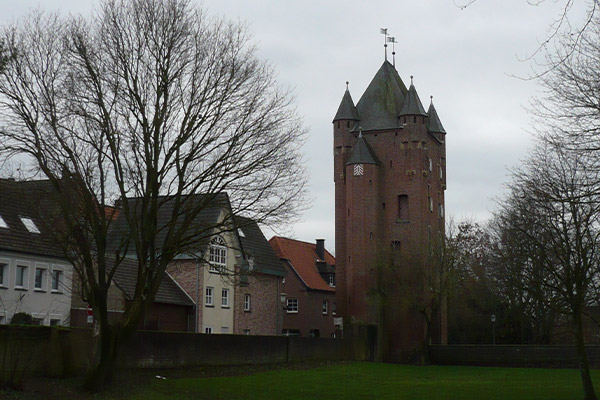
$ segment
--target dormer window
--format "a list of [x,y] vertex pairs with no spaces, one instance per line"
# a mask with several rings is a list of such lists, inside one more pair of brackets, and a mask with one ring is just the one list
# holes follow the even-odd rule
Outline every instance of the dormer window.
[[34,233],[38,234],[42,233],[40,231],[31,218],[25,217],[20,217],[20,219],[26,228],[30,233]]
[[353,173],[354,171],[354,176],[362,176],[364,171],[363,164],[355,164],[354,166]]
[[329,286],[334,287],[335,285],[334,279],[334,275],[332,274],[330,274],[329,277]]
[[8,229],[9,228],[7,224],[2,217],[1,215],[0,217],[0,228],[4,228]]

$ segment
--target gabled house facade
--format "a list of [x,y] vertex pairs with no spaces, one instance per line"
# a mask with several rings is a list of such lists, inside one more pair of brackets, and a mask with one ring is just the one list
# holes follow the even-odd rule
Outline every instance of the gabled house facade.
[[336,328],[333,323],[336,313],[335,282],[335,258],[324,248],[324,240],[318,239],[315,244],[276,236],[269,240],[270,244],[288,273],[282,286],[286,299],[286,306],[283,318],[282,334],[287,335],[314,337],[325,337],[332,338],[336,336]]
[[287,271],[280,261],[256,222],[251,219],[235,216],[237,232],[246,263],[245,271],[240,274],[235,288],[236,298],[234,313],[236,334],[259,335],[281,335],[284,311],[281,301],[282,287]]
[[41,325],[69,325],[70,321],[72,265],[64,259],[61,245],[55,241],[50,224],[43,221],[44,208],[41,206],[52,193],[52,189],[48,181],[18,181],[11,179],[0,179],[0,191],[2,198],[0,202],[0,324],[10,323],[14,314],[21,312],[29,314],[33,317],[33,323]]

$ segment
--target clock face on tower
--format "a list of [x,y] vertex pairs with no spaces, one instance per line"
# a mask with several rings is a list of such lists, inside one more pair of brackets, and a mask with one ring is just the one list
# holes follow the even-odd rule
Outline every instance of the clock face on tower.
[[354,166],[354,176],[362,176],[363,174],[363,165],[361,164],[357,164],[355,165]]

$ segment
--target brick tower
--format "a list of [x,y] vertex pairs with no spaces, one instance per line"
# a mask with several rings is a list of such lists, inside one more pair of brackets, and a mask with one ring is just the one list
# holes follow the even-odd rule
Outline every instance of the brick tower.
[[408,90],[393,65],[385,61],[355,106],[347,88],[333,121],[334,151],[335,211],[337,292],[336,296],[338,315],[344,316],[344,324],[366,324],[378,326],[377,353],[381,359],[392,361],[416,361],[422,354],[425,342],[442,343],[446,341],[446,316],[442,280],[441,246],[444,233],[444,192],[446,185],[445,132],[433,104],[425,111],[413,83]]

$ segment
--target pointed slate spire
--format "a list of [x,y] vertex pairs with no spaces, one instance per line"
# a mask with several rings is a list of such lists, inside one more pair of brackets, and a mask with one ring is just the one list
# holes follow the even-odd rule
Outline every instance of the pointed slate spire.
[[[400,126],[398,118],[398,114],[401,109],[407,90],[396,70],[389,61],[385,61],[375,75],[365,91],[356,105],[360,117],[362,129],[366,131],[389,129],[394,129]],[[357,132],[357,126],[353,131]]]
[[428,111],[428,122],[427,127],[429,132],[434,133],[440,133],[447,134],[440,120],[436,110],[433,104],[433,96],[431,96],[431,102]]
[[359,134],[358,139],[356,145],[353,150],[346,165],[359,164],[380,164],[379,160],[378,160],[373,151],[369,145],[365,140],[362,135],[362,130]]
[[351,120],[356,121],[360,120],[358,111],[355,106],[349,91],[348,87],[347,87],[337,111],[337,112],[332,122],[339,120]]
[[417,93],[416,89],[412,81],[413,77],[411,75],[411,84],[401,110],[398,116],[419,115],[427,116],[427,115]]

